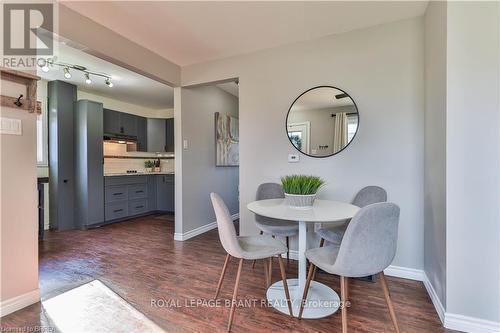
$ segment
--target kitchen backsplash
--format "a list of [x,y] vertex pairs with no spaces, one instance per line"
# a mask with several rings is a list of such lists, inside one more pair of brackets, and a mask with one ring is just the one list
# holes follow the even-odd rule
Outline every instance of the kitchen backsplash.
[[[172,154],[165,153],[161,154],[145,152],[128,152],[127,149],[126,144],[113,143],[109,142],[104,142],[104,174],[113,173],[123,173],[129,170],[136,170],[143,173],[145,170],[144,162],[147,160],[153,160],[158,157],[163,157],[172,156]],[[174,172],[174,159],[165,159],[161,159],[161,172]],[[105,157],[107,156],[114,156],[112,157]],[[134,157],[136,158],[129,158]]]

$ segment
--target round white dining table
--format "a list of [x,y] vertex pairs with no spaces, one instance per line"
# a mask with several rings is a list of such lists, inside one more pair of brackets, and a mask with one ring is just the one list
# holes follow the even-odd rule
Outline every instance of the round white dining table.
[[[282,220],[297,221],[299,225],[298,244],[298,279],[287,279],[292,304],[293,314],[297,318],[306,280],[306,260],[305,253],[308,248],[307,239],[307,225],[317,223],[331,224],[335,225],[353,217],[360,208],[351,204],[334,201],[316,199],[312,208],[292,208],[282,199],[270,199],[251,202],[246,206],[249,210],[256,214],[266,217]],[[313,281],[310,286],[302,317],[311,319],[326,317],[336,312],[340,305],[340,299],[337,293],[331,288],[321,283]],[[289,314],[282,280],[269,286],[266,294],[269,304],[282,313]]]

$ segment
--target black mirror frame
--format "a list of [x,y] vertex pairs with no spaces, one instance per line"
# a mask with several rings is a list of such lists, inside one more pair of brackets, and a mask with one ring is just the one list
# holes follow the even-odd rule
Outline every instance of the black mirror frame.
[[[309,89],[300,94],[292,103],[289,108],[285,118],[285,133],[291,145],[298,151],[302,154],[309,157],[316,158],[326,158],[334,156],[340,153],[348,147],[355,138],[359,130],[360,119],[360,115],[359,110],[356,103],[352,97],[344,90],[334,86],[328,85],[319,85],[321,86],[316,86]],[[355,108],[358,115],[358,126],[356,132],[350,141],[340,150],[330,155],[320,156],[316,156],[304,153],[295,146],[291,140],[288,134],[288,128],[287,123],[288,117],[292,107],[299,98],[305,94],[310,91],[319,88],[331,88],[336,89],[342,92],[348,96],[353,102]]]

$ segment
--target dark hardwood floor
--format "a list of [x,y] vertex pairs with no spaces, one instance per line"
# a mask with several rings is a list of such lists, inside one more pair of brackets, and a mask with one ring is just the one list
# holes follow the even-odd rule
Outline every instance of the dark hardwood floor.
[[[40,287],[42,299],[47,299],[92,280],[98,279],[168,332],[225,332],[229,311],[228,307],[195,307],[189,302],[196,299],[208,300],[213,297],[225,255],[215,230],[183,242],[173,241],[173,221],[160,217],[150,216],[95,229],[46,233],[46,240],[40,243]],[[239,291],[239,298],[259,300],[256,307],[237,309],[232,332],[341,332],[340,312],[320,320],[299,320],[285,316],[272,309],[260,306],[260,300],[265,298],[264,278],[262,262],[252,269],[251,262],[245,262]],[[443,328],[422,283],[414,281],[388,277],[389,286],[402,332],[452,332]],[[349,332],[392,332],[393,328],[380,283],[355,280],[350,283],[350,296],[352,304],[348,312]],[[41,304],[37,303],[1,319],[1,332],[23,327],[50,326]],[[238,261],[233,259],[230,263],[220,295],[222,299],[231,299]],[[316,279],[329,285],[339,292],[339,278],[319,272]],[[288,277],[296,276],[296,264],[292,259],[287,267]],[[175,307],[150,305],[156,300],[158,305],[163,301],[175,300]],[[276,262],[273,266],[273,282],[279,279],[279,268]]]

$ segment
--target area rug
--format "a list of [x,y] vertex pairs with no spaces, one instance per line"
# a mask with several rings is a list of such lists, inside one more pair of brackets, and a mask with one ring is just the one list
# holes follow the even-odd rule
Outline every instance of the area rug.
[[166,333],[161,328],[98,280],[94,280],[90,282],[42,302],[42,304],[49,319],[60,333],[110,333],[139,332]]

